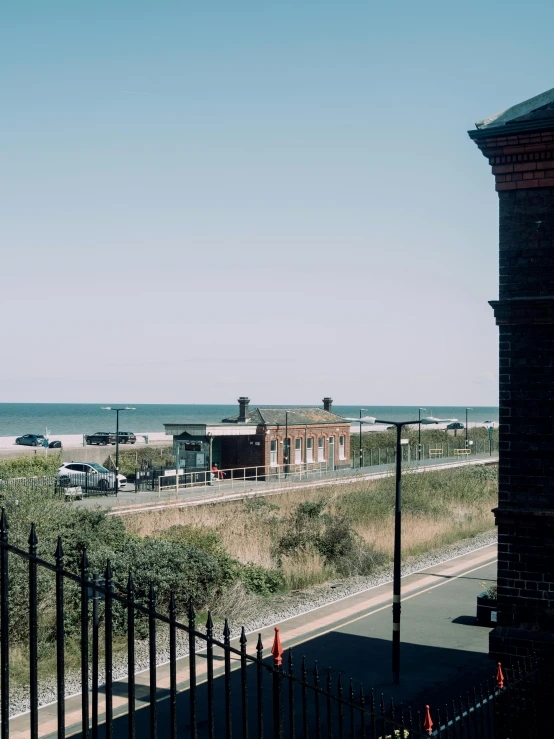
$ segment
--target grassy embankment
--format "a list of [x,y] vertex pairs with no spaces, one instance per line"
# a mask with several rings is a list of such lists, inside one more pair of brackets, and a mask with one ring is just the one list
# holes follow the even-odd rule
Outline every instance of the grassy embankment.
[[[168,531],[178,531],[178,526],[209,532],[217,536],[225,550],[242,562],[249,562],[282,572],[286,588],[301,588],[343,575],[367,574],[374,552],[373,564],[392,558],[393,542],[394,478],[386,479],[287,492],[240,501],[143,513],[124,518],[127,531],[142,536],[166,536]],[[418,474],[405,474],[403,480],[403,556],[416,555],[494,528],[494,521],[491,509],[497,502],[497,472],[495,467],[478,466]],[[349,564],[342,556],[339,567],[321,542],[334,536],[353,537]]]

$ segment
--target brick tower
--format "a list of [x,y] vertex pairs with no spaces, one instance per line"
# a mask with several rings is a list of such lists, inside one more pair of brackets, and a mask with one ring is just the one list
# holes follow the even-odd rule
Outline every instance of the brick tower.
[[554,395],[554,89],[477,123],[469,135],[491,164],[499,199],[499,300],[491,302],[499,332],[499,372],[500,440],[499,503],[494,512],[498,529],[498,622],[490,637],[490,655],[501,658],[525,654],[532,650],[554,657],[554,432],[553,417]]

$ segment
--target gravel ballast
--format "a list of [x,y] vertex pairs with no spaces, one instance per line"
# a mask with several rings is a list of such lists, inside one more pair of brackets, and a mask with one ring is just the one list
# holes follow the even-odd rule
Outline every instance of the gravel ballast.
[[[249,611],[256,613],[230,625],[233,639],[239,635],[243,624],[248,635],[306,612],[391,581],[392,577],[392,562],[370,575],[340,580],[306,590],[285,595],[274,595],[269,598],[251,597]],[[407,576],[497,542],[497,531],[493,530],[468,539],[461,540],[448,546],[405,560],[402,567],[402,575]],[[15,716],[29,710],[28,687],[14,686],[10,692],[10,715]],[[158,665],[169,661],[169,637],[167,629],[159,623],[157,635]],[[56,684],[54,676],[48,682],[44,681],[39,684],[39,702],[41,706],[54,702],[56,698]],[[148,641],[141,640],[135,643],[137,673],[148,667]],[[66,672],[65,684],[67,696],[78,694],[81,689],[80,672]],[[114,681],[127,675],[126,653],[114,655],[113,675]],[[188,655],[188,634],[177,631],[177,656],[182,657]],[[214,636],[221,641],[222,621],[215,619]],[[197,621],[196,630],[204,632],[204,623]],[[255,640],[252,636],[249,640],[252,647],[249,651],[254,652]],[[100,665],[100,683],[105,679]]]

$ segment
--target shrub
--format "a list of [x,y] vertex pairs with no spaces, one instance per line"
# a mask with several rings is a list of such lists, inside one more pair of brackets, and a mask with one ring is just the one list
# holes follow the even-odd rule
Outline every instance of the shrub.
[[287,521],[285,532],[276,543],[276,552],[282,566],[284,556],[289,558],[289,568],[294,557],[304,556],[311,552],[320,556],[330,571],[345,575],[369,574],[375,566],[382,563],[385,559],[384,555],[378,553],[357,534],[353,527],[352,521],[340,513],[323,512],[327,503],[323,500],[315,502],[304,502],[298,505]]
[[273,594],[283,589],[284,585],[283,575],[279,572],[275,570],[268,570],[258,565],[250,563],[241,567],[240,579],[243,583],[247,592],[265,596]]

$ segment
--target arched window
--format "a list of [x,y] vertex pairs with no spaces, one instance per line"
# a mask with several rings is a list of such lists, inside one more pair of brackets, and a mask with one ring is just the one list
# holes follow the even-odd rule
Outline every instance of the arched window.
[[325,438],[323,437],[319,437],[318,442],[318,462],[325,461]]
[[306,441],[306,463],[314,463],[314,437],[308,437]]

